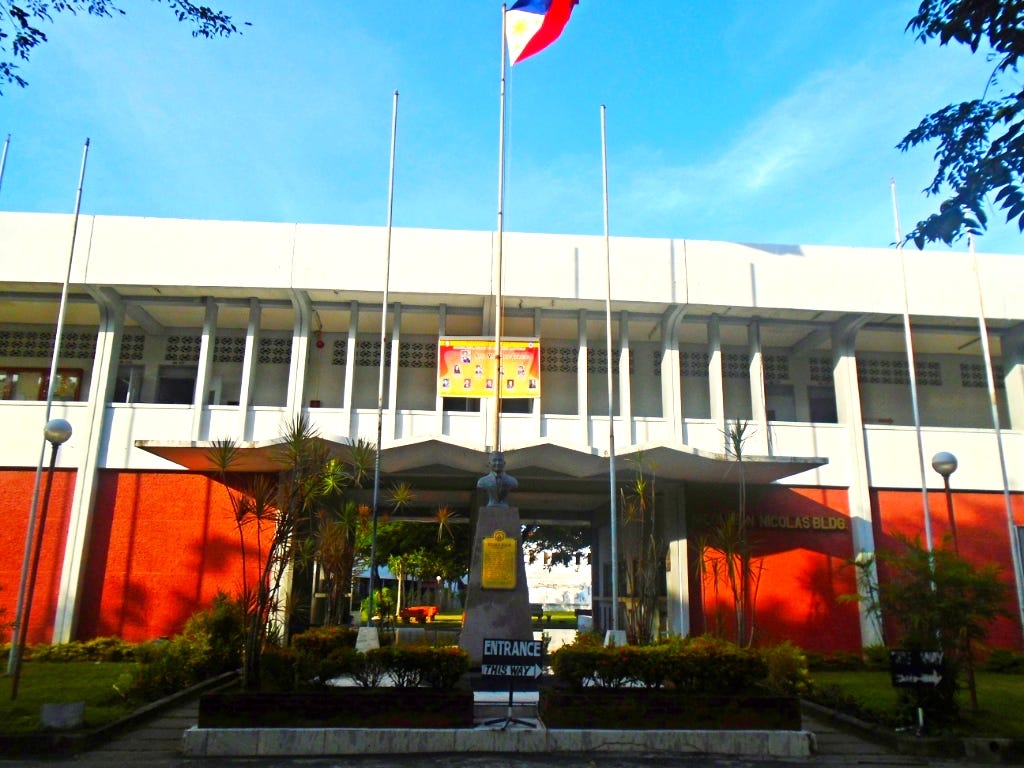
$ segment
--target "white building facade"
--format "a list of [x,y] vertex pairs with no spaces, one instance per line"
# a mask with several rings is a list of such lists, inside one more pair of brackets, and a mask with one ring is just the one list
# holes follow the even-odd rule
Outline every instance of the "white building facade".
[[[856,587],[845,561],[876,550],[897,533],[923,533],[922,456],[950,450],[960,461],[951,481],[962,550],[967,557],[1000,561],[1015,587],[1014,543],[1024,506],[1024,258],[955,253],[905,251],[906,292],[899,251],[805,246],[764,246],[681,240],[611,238],[612,349],[605,340],[606,256],[602,237],[506,233],[503,240],[503,335],[540,339],[541,397],[503,401],[499,442],[520,490],[514,501],[525,520],[548,520],[591,528],[594,621],[607,624],[610,600],[608,363],[613,363],[615,459],[622,473],[641,455],[658,479],[659,524],[667,547],[661,629],[669,634],[712,630],[719,599],[698,562],[705,556],[695,536],[708,512],[733,503],[738,477],[725,437],[731,423],[749,422],[744,481],[759,491],[754,509],[764,567],[756,612],[764,640],[788,638],[807,646],[854,647],[879,641],[878,628],[835,597]],[[0,442],[0,493],[14,522],[0,539],[0,601],[13,609],[33,474],[40,456],[46,388],[61,286],[70,261],[70,289],[53,414],[71,422],[74,436],[59,452],[56,512],[48,532],[36,640],[116,633],[133,638],[165,634],[217,590],[235,587],[227,507],[206,475],[202,450],[214,439],[232,436],[255,451],[274,440],[289,417],[306,412],[325,440],[375,439],[386,234],[384,228],[82,216],[72,250],[70,216],[0,212],[0,422],[9,439]],[[381,466],[388,479],[412,482],[423,510],[443,504],[473,514],[476,482],[494,445],[492,400],[441,398],[436,388],[439,338],[494,336],[497,281],[494,232],[395,229],[391,239]],[[928,467],[924,473],[936,546],[948,528],[942,478]],[[921,448],[919,452],[902,322],[908,306],[912,323]],[[994,427],[979,321],[983,313],[995,378],[999,432]],[[1019,605],[996,640],[1020,644]]]

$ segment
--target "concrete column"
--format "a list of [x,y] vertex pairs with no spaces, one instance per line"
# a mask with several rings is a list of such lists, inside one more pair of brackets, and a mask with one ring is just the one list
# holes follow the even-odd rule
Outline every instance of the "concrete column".
[[1001,343],[1004,372],[1004,381],[1010,425],[1011,430],[1024,430],[1024,325],[1017,325],[1002,336]]
[[286,409],[292,418],[299,416],[304,408],[304,392],[307,368],[312,316],[312,304],[306,291],[290,290],[295,315],[289,373]]
[[[532,407],[531,419],[534,437],[539,440],[541,436],[543,427],[542,412],[543,382],[541,383],[541,395],[534,399]],[[534,309],[533,324],[533,335],[537,338],[541,340],[542,311],[539,307]]]
[[684,416],[682,404],[682,383],[678,337],[679,322],[685,314],[685,307],[675,306],[666,311],[661,321],[661,376],[662,416],[671,428],[670,433],[678,443],[685,443],[684,424]]
[[[435,434],[439,435],[443,434],[444,416],[444,398],[437,394],[435,398],[434,427]],[[447,319],[446,304],[439,304],[438,315],[438,334],[439,340],[446,335],[446,325]]]
[[588,371],[587,315],[585,310],[581,310],[578,315],[578,343],[577,376],[578,431],[579,439],[583,445],[591,445],[589,408]]
[[359,302],[353,301],[350,306],[349,324],[346,349],[346,360],[343,399],[343,408],[348,415],[348,426],[346,433],[350,439],[357,437],[357,427],[355,421],[355,415],[353,407],[354,381],[354,376],[356,365],[358,346]]
[[[855,558],[859,560],[871,558],[875,552],[870,495],[870,486],[856,362],[855,344],[856,336],[866,318],[861,317],[843,319],[834,327],[832,336],[833,372],[839,423],[845,427],[851,465],[849,474],[851,479],[848,494],[853,549]],[[864,647],[881,644],[882,640],[881,630],[861,606],[860,613],[861,642]],[[877,570],[872,566],[867,577],[877,585]],[[859,583],[858,590],[862,597],[866,597],[867,586]]]
[[77,413],[74,422],[74,440],[84,446],[76,476],[62,563],[52,641],[62,643],[75,639],[79,610],[84,599],[99,599],[94,595],[86,595],[81,591],[89,547],[100,469],[100,458],[106,447],[106,408],[112,396],[116,379],[124,321],[124,306],[112,288],[88,289],[99,304],[100,321],[93,364],[89,399],[83,413]]
[[667,616],[668,631],[670,635],[685,636],[690,633],[690,601],[688,575],[689,571],[687,546],[688,540],[684,486],[674,486],[666,493],[659,511],[664,522],[664,536],[667,543],[666,574]]
[[249,304],[249,314],[243,363],[239,401],[238,426],[238,432],[239,440],[244,441],[252,438],[249,417],[249,410],[252,403],[254,386],[261,332],[261,305],[259,299],[251,298]]
[[721,341],[719,316],[713,314],[709,320],[707,329],[708,337],[708,349],[709,361],[708,365],[709,383],[710,415],[722,436],[723,448],[726,443],[726,432],[723,359]]
[[752,419],[752,429],[747,432],[749,439],[745,448],[747,453],[755,455],[770,455],[772,449],[767,416],[764,366],[760,332],[760,321],[756,318],[750,322],[748,329],[750,394]]
[[205,314],[200,346],[193,403],[192,418],[191,439],[195,441],[204,439],[209,436],[203,434],[202,425],[203,417],[206,407],[211,404],[207,395],[210,383],[217,326],[218,306],[213,298],[208,297],[205,301]]
[[[620,433],[624,433],[628,445],[635,445],[635,432],[633,423],[631,403],[630,351],[629,322],[629,314],[627,310],[620,313],[619,328],[618,380],[619,402],[619,414],[623,427]],[[619,441],[617,435],[617,446]]]
[[389,371],[387,409],[390,413],[390,425],[386,432],[394,439],[398,439],[398,377],[400,366],[400,332],[402,308],[401,304],[396,302],[393,310],[392,329],[390,347],[391,353]]

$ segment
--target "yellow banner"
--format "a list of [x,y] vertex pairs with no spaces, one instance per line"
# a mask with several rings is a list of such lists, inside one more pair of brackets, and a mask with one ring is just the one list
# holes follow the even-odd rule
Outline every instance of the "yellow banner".
[[503,339],[501,347],[502,357],[502,371],[495,371],[494,338],[470,337],[439,339],[438,370],[438,392],[440,397],[469,397],[473,398],[492,397],[500,390],[500,398],[534,398],[540,396],[540,343],[538,339]]

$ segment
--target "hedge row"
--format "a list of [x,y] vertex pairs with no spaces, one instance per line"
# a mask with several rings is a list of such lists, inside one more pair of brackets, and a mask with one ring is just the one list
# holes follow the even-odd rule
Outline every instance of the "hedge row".
[[589,636],[581,636],[576,642],[562,647],[552,655],[551,667],[556,679],[572,688],[596,687],[603,688],[641,687],[654,689],[668,687],[684,693],[699,694],[738,694],[765,686],[778,693],[792,694],[800,692],[808,683],[807,661],[800,649],[788,644],[766,649],[744,649],[726,641],[711,637],[675,638],[657,645],[605,647]]
[[396,687],[406,688],[424,686],[439,690],[452,689],[469,667],[469,657],[465,651],[455,646],[435,647],[423,645],[381,647],[362,653],[344,643],[326,647],[319,641],[307,643],[298,634],[290,647],[269,647],[264,650],[261,661],[261,677],[264,690],[290,691],[327,688],[333,679],[348,675],[360,686],[366,688],[380,687],[386,680]]

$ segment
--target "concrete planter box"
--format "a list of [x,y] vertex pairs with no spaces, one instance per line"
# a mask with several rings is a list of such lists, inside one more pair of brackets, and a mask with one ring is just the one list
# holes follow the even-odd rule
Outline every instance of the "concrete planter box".
[[357,688],[347,687],[331,691],[274,693],[248,693],[242,692],[207,694],[200,698],[198,728],[257,728],[280,727],[303,728],[471,728],[473,724],[473,693],[467,690],[436,690],[425,688]]
[[777,730],[798,731],[801,726],[799,700],[793,697],[748,695],[720,696],[697,696],[683,695],[671,690],[630,688],[608,689],[593,688],[581,690],[547,688],[540,690],[538,706],[539,716],[548,728],[582,729],[665,730]]

